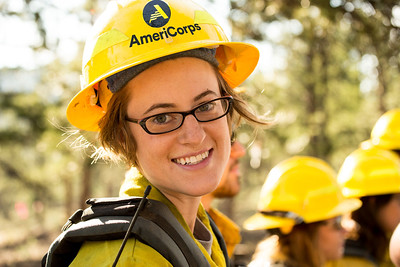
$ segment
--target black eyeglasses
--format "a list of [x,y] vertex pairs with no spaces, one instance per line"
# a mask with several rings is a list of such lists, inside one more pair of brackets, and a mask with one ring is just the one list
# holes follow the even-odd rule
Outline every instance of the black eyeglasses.
[[323,223],[323,224],[327,225],[331,225],[332,228],[339,231],[339,230],[343,230],[344,229],[342,225],[342,216],[338,216],[336,217],[335,217],[332,224],[329,224],[329,220],[322,221]]
[[125,119],[130,122],[138,124],[149,134],[161,134],[170,132],[175,130],[179,128],[183,125],[185,117],[189,115],[193,115],[198,122],[208,122],[213,121],[225,116],[229,111],[231,107],[233,101],[233,97],[229,96],[225,96],[223,97],[217,98],[202,104],[189,111],[185,112],[169,112],[157,114],[140,120],[138,120],[127,117]]

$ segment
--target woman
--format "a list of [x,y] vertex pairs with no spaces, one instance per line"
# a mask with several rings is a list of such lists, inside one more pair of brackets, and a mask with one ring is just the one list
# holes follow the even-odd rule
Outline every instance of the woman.
[[262,188],[257,213],[245,221],[244,227],[249,230],[255,230],[266,229],[269,236],[259,244],[251,262],[248,266],[267,266],[308,267],[323,267],[327,261],[341,258],[343,251],[345,232],[341,223],[342,215],[357,209],[362,205],[358,199],[344,199],[340,188],[336,182],[336,175],[330,166],[322,160],[313,157],[301,156],[296,156],[278,163],[270,172]]
[[345,160],[340,169],[338,176],[338,181],[343,187],[343,192],[346,197],[359,197],[363,204],[359,210],[352,212],[351,217],[355,223],[354,227],[350,232],[350,237],[346,240],[345,253],[345,257],[332,265],[334,266],[394,266],[390,261],[388,252],[390,237],[400,221],[400,159],[394,152],[371,147],[370,149],[358,149],[351,153]]
[[[199,6],[187,0],[137,0],[133,1],[112,1],[97,21],[85,46],[83,64],[82,89],[69,104],[66,115],[72,124],[80,129],[99,132],[99,140],[105,150],[122,159],[130,166],[138,170],[130,184],[124,184],[124,194],[131,196],[142,196],[147,185],[153,185],[149,198],[164,203],[179,222],[178,226],[184,229],[195,242],[210,266],[225,266],[226,262],[208,217],[200,202],[202,196],[214,190],[217,186],[229,157],[232,131],[242,118],[256,124],[264,125],[232,89],[242,83],[254,69],[258,60],[258,50],[249,44],[229,42],[221,28],[211,16]],[[70,266],[110,266],[121,244],[121,239],[112,241],[84,242]],[[135,238],[129,238],[118,262],[118,266],[172,266],[163,256],[150,246]]]

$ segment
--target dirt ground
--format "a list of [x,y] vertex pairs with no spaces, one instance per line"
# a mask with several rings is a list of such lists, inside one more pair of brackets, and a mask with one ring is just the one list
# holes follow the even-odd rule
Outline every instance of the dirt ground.
[[51,231],[47,231],[38,225],[34,226],[30,225],[20,225],[16,224],[15,227],[8,226],[4,228],[0,229],[0,267],[21,267],[40,266],[41,260],[48,249],[51,243],[59,233],[58,229],[54,229]]

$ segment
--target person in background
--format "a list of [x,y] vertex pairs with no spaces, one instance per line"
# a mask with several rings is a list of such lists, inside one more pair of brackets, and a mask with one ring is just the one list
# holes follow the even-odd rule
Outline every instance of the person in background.
[[237,195],[240,190],[240,180],[239,159],[244,156],[246,152],[244,146],[237,141],[232,141],[230,156],[228,162],[228,163],[224,171],[220,182],[214,191],[202,197],[201,201],[204,207],[216,224],[221,232],[226,244],[229,257],[232,257],[236,245],[240,243],[241,239],[239,226],[237,225],[225,215],[216,209],[212,207],[212,201],[217,198],[231,198]]
[[391,260],[396,267],[400,267],[400,223],[396,228],[391,237],[389,247],[390,256]]
[[372,147],[368,149],[358,149],[352,152],[344,161],[338,173],[338,182],[343,188],[343,193],[346,197],[353,198],[359,198],[363,203],[361,208],[351,213],[351,218],[355,223],[352,228],[346,241],[344,258],[331,264],[334,266],[377,266],[381,267],[388,266],[393,266],[389,258],[388,250],[390,237],[396,227],[400,221],[400,160],[397,154],[391,151]]
[[295,156],[281,162],[271,169],[262,188],[258,205],[258,213],[247,219],[244,224],[245,229],[254,230],[266,229],[268,234],[267,238],[259,243],[249,267],[262,266],[285,267],[322,267],[327,261],[337,259],[342,256],[345,236],[345,231],[342,225],[342,215],[357,209],[362,205],[358,199],[345,199],[336,180],[336,172],[324,161],[317,158],[305,156]]
[[[195,246],[189,252],[205,261],[200,266],[225,266],[230,263],[223,250],[224,246],[220,241],[201,203],[201,197],[213,191],[219,183],[229,158],[232,133],[243,119],[254,125],[262,126],[268,124],[257,117],[245,102],[233,89],[244,81],[255,69],[259,56],[258,49],[252,45],[238,42],[230,42],[216,21],[209,13],[192,1],[184,0],[129,0],[109,2],[106,9],[98,18],[85,45],[83,61],[82,89],[72,100],[67,109],[67,117],[71,124],[83,130],[98,131],[99,142],[108,156],[123,159],[128,168],[134,169],[133,178],[123,184],[120,191],[121,196],[143,196],[150,184],[152,188],[148,198],[164,205],[176,221],[173,227],[184,233]],[[123,242],[118,240],[85,241],[69,266],[110,266]],[[135,237],[127,239],[117,266],[173,266],[170,262],[157,250]]]

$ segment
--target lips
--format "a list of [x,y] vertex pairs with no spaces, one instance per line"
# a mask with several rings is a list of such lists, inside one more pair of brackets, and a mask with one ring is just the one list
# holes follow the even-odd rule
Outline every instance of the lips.
[[209,152],[211,151],[206,151],[206,152],[199,154],[195,156],[186,157],[174,159],[172,161],[178,164],[183,165],[193,165],[197,164],[201,162],[209,156]]

